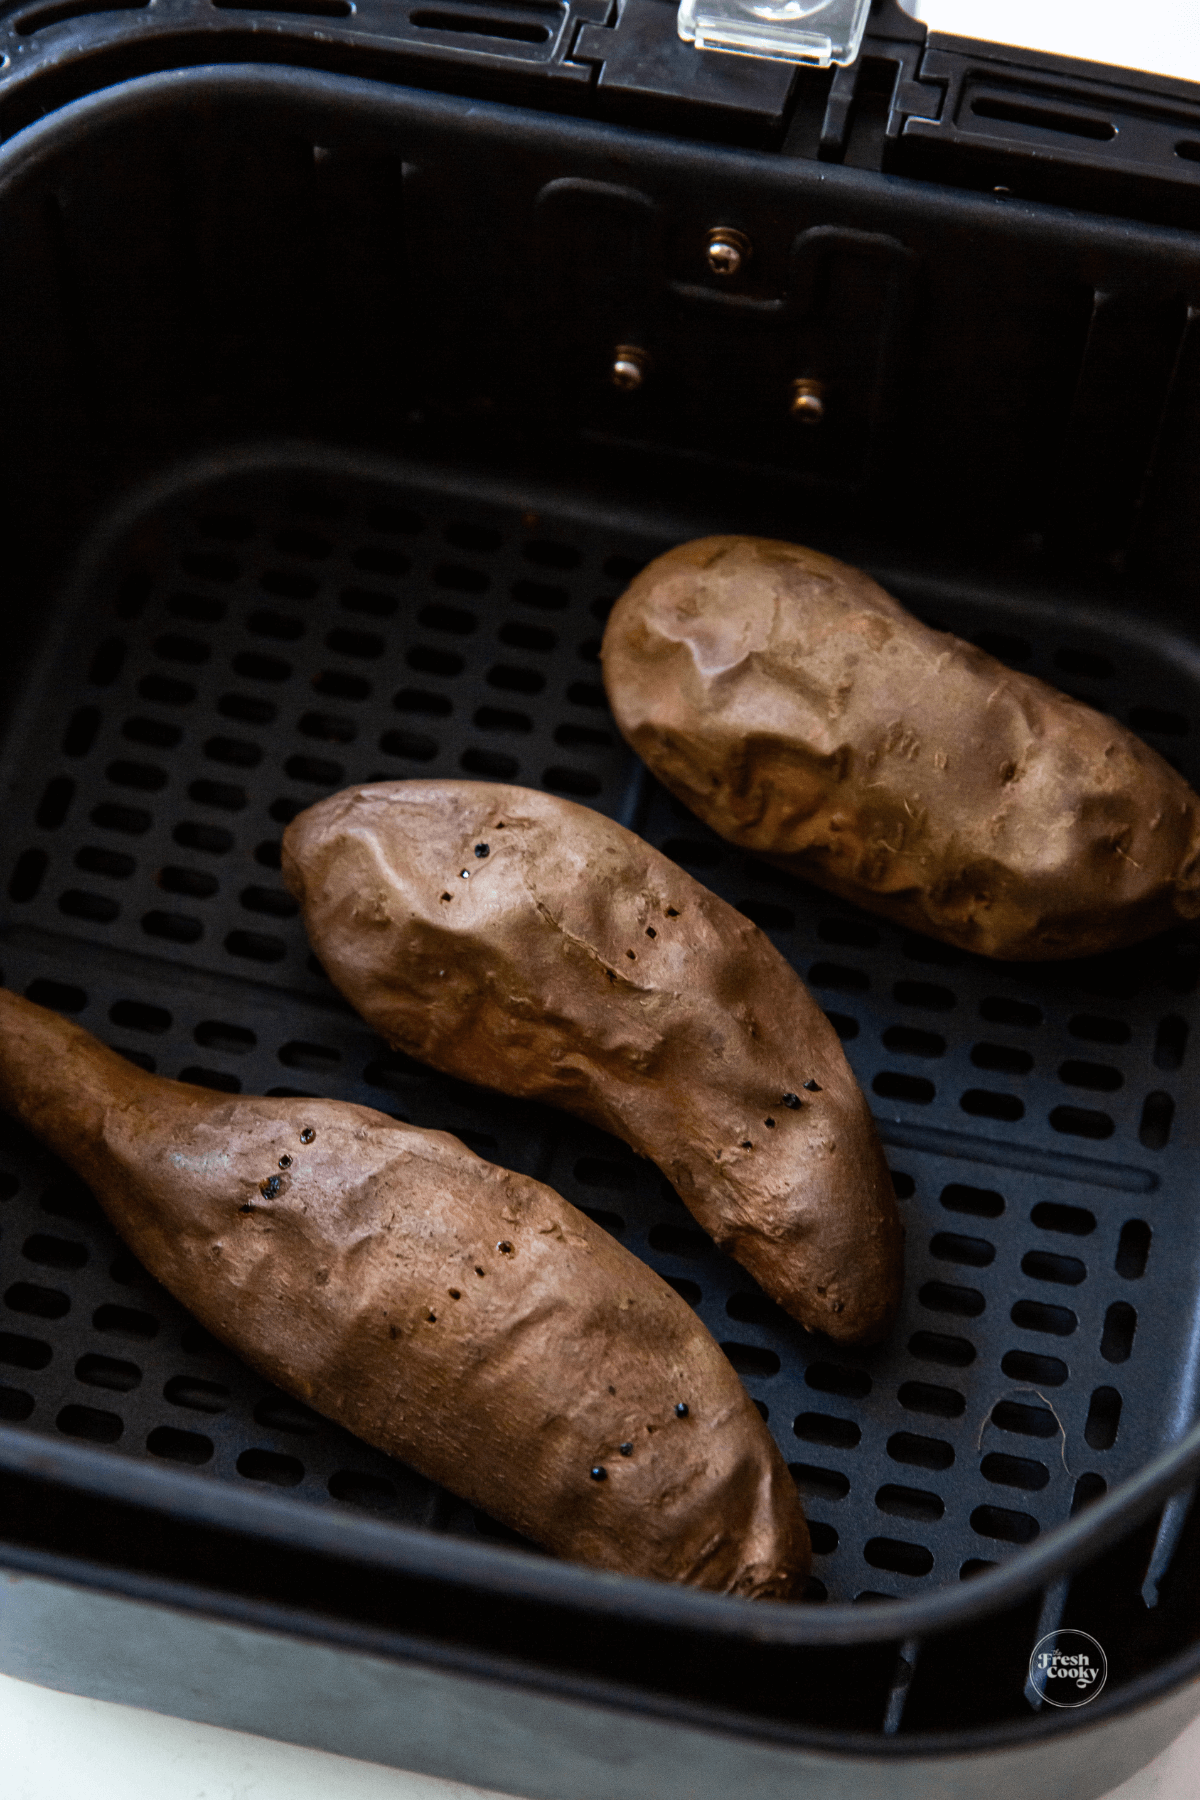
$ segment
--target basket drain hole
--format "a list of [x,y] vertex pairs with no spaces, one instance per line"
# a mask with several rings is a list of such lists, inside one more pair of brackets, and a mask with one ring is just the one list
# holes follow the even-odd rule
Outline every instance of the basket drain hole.
[[956,1459],[953,1447],[945,1441],[912,1433],[903,1432],[894,1434],[888,1439],[887,1452],[892,1460],[911,1466],[937,1471],[948,1469]]
[[940,1204],[948,1210],[986,1218],[996,1218],[1002,1215],[1005,1209],[1005,1199],[997,1192],[957,1183],[948,1185],[941,1191]]
[[932,1570],[934,1562],[933,1554],[925,1547],[908,1541],[877,1537],[866,1541],[863,1552],[864,1559],[870,1566],[914,1577],[924,1576]]
[[1125,1222],[1121,1230],[1115,1262],[1115,1271],[1126,1279],[1140,1279],[1145,1273],[1151,1240],[1151,1229],[1145,1221],[1134,1219]]
[[1122,1408],[1122,1397],[1115,1388],[1103,1386],[1096,1389],[1092,1395],[1084,1431],[1085,1440],[1092,1449],[1107,1450],[1116,1442]]

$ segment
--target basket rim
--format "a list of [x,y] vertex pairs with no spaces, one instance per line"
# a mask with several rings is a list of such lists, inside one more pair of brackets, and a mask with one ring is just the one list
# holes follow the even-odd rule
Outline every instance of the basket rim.
[[[62,1443],[42,1434],[0,1426],[0,1470],[182,1518],[191,1522],[401,1574],[468,1587],[496,1599],[524,1600],[584,1612],[602,1611],[662,1627],[790,1647],[882,1645],[932,1631],[931,1597],[882,1606],[783,1607],[680,1588],[537,1557],[519,1549],[439,1537],[414,1527],[383,1524],[252,1491],[241,1492],[211,1478],[136,1464],[109,1450]],[[764,1718],[658,1693],[612,1679],[546,1668],[509,1655],[452,1645],[304,1608],[0,1540],[0,1571],[72,1585],[144,1605],[157,1605],[395,1661],[417,1662],[471,1677],[786,1749],[826,1751],[843,1760],[881,1762],[945,1758],[1025,1746],[1142,1709],[1200,1676],[1200,1640],[1127,1684],[1108,1690],[1087,1708],[939,1733],[870,1734]],[[1200,1424],[1180,1443],[1108,1497],[1120,1506],[1110,1534],[1120,1536],[1135,1508],[1146,1511],[1200,1468]],[[1024,1567],[1030,1552],[949,1592],[966,1594],[978,1615],[1044,1585],[1045,1572]],[[1100,1547],[1094,1521],[1101,1502],[1044,1540],[1061,1556],[1083,1541],[1089,1551]],[[831,1618],[849,1628],[843,1637],[828,1632]],[[1070,1537],[1066,1552],[1054,1540]]]

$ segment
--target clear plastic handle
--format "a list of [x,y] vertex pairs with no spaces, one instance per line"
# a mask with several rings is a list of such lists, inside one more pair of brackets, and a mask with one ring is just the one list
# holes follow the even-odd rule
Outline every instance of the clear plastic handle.
[[870,7],[870,0],[679,0],[678,23],[679,36],[699,48],[824,67],[852,63],[858,54]]

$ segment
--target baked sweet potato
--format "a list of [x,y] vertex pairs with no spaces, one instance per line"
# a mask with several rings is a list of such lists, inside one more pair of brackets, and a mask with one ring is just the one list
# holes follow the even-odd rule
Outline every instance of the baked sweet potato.
[[364,1107],[323,1100],[229,1097],[145,1074],[61,1018],[0,989],[0,1101],[90,1184],[116,1229],[144,1264],[214,1334],[281,1387],[561,1555],[612,1569],[752,1596],[785,1596],[808,1568],[808,1534],[791,1476],[736,1374],[684,1300],[601,1229],[542,1184],[484,1162],[450,1135],[408,1127]]
[[863,906],[968,950],[1004,960],[1080,957],[1118,947],[1200,913],[1200,802],[1182,777],[1120,724],[954,637],[921,624],[865,574],[791,543],[715,536],[680,546],[649,564],[614,606],[603,641],[604,682],[618,727],[660,781],[720,835]]
[[283,879],[300,902],[311,941],[327,974],[388,1043],[455,1076],[564,1107],[621,1138],[658,1165],[705,1229],[799,1320],[842,1341],[872,1341],[887,1331],[899,1299],[902,1235],[889,1176],[868,1110],[835,1033],[795,973],[756,926],[635,835],[590,809],[531,789],[458,781],[408,781],[345,790],[296,817],[283,839]]

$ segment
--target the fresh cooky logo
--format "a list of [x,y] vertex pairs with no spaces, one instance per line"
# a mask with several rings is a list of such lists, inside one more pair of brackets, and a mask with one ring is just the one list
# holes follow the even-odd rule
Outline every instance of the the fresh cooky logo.
[[1103,1688],[1107,1674],[1107,1661],[1101,1645],[1087,1633],[1072,1629],[1061,1629],[1042,1638],[1035,1646],[1030,1660],[1029,1675],[1031,1688],[1048,1704],[1069,1708],[1081,1706],[1093,1700]]

